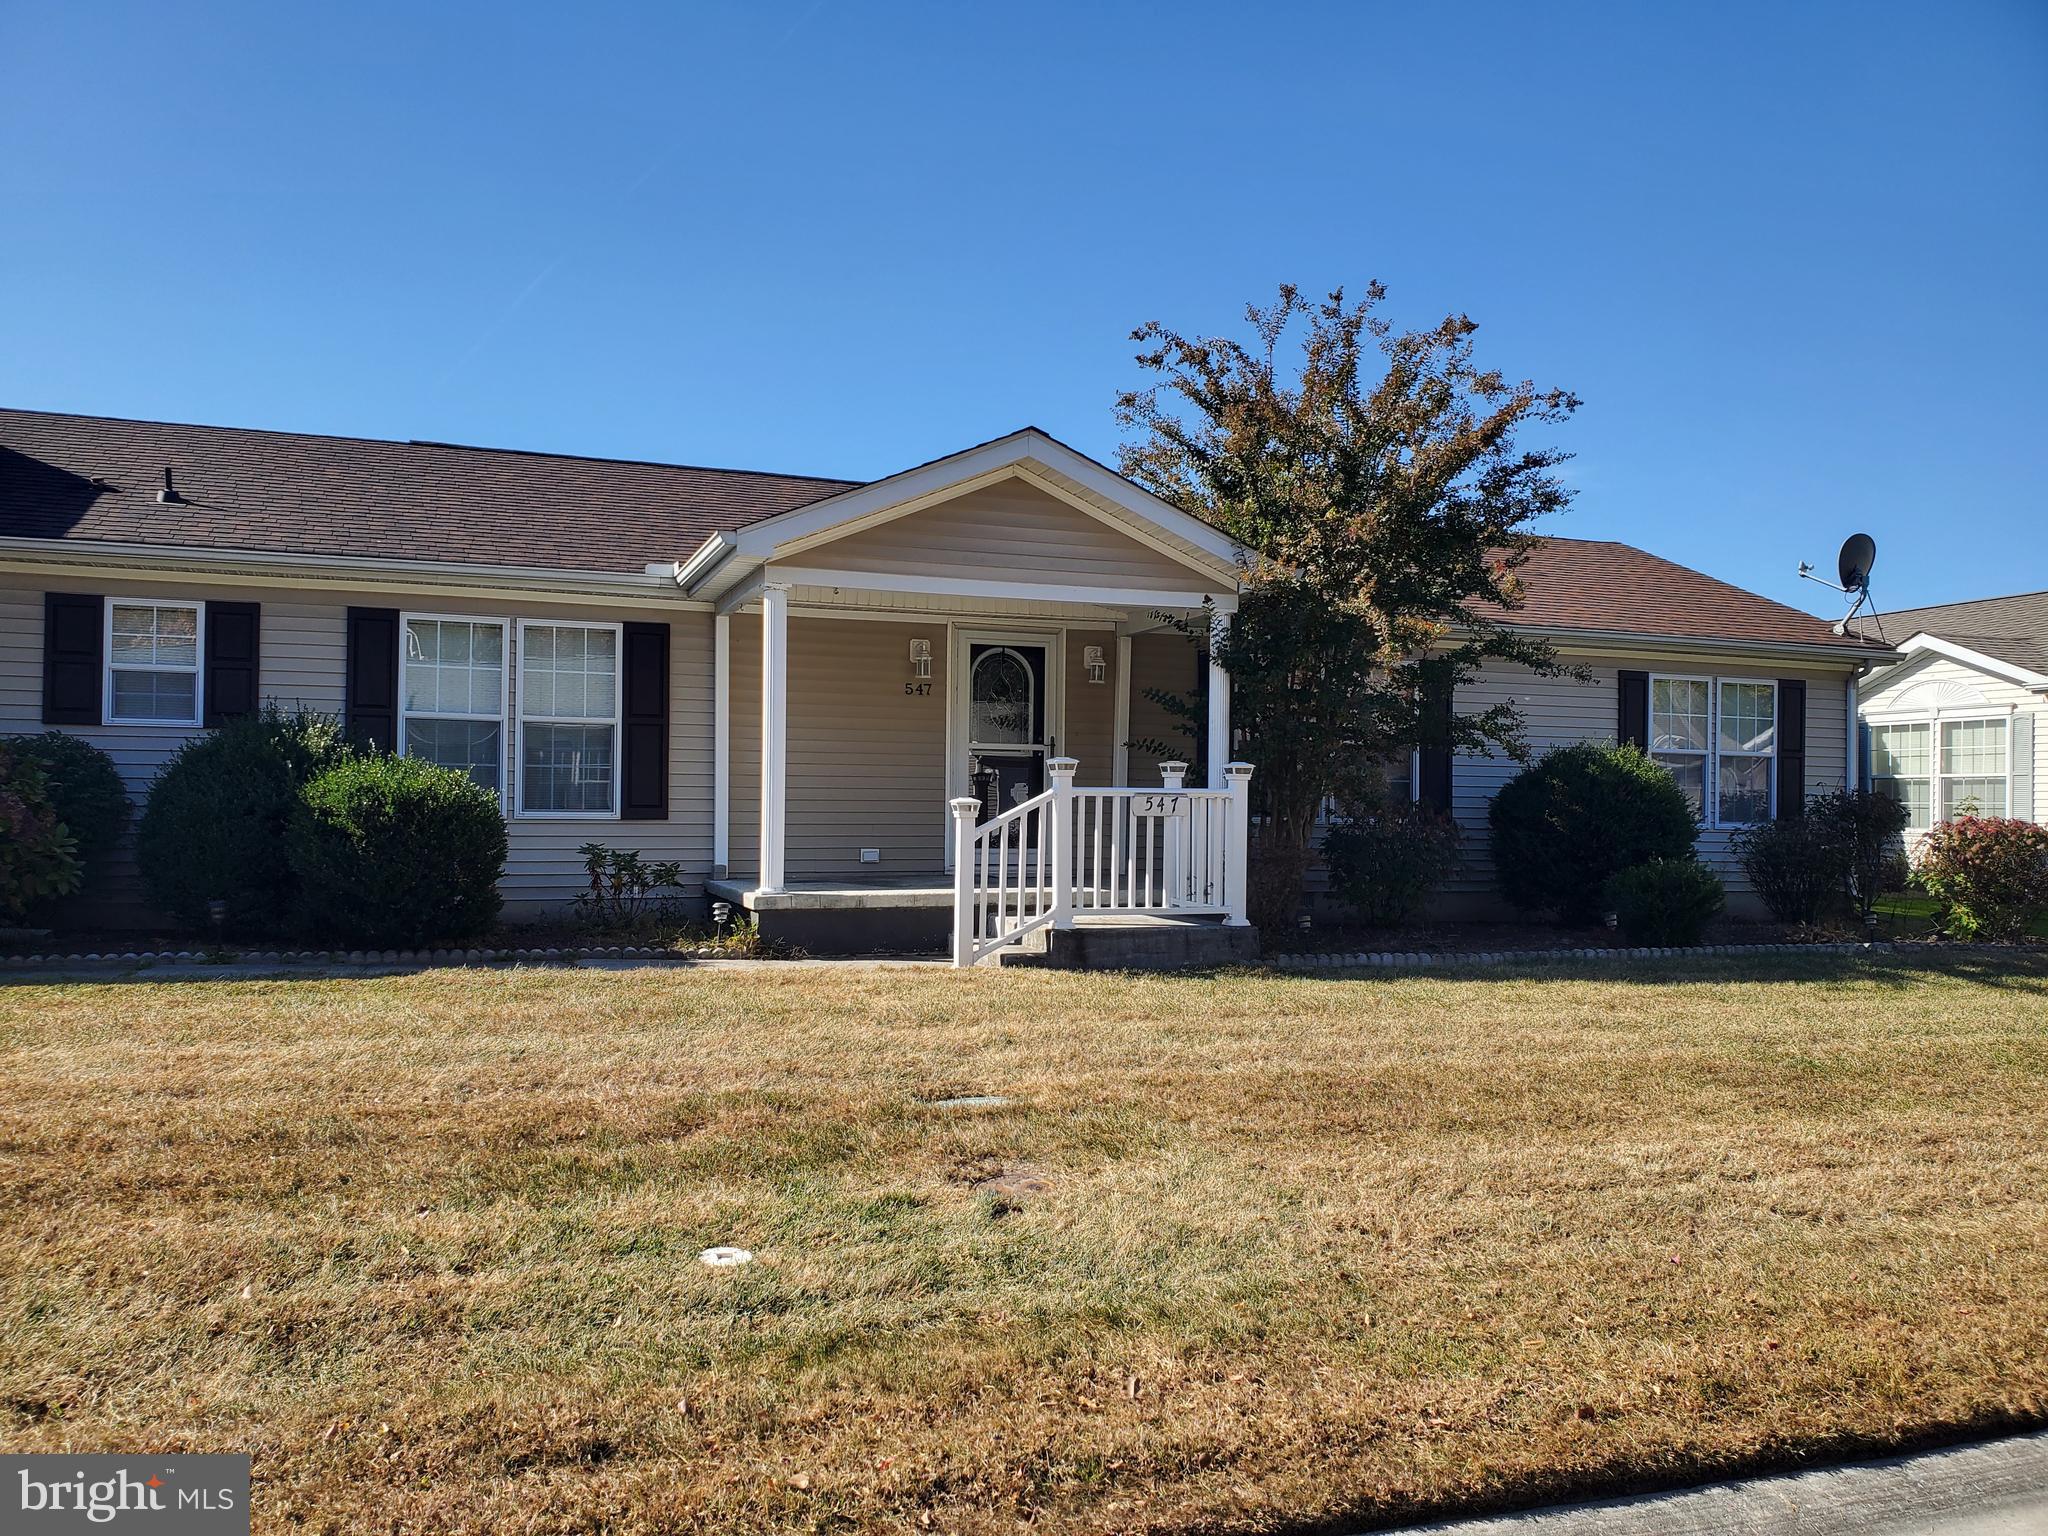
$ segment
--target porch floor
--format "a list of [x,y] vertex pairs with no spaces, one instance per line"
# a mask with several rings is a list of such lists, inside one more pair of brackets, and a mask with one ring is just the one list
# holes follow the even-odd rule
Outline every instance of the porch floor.
[[951,908],[954,897],[952,876],[944,870],[879,872],[863,878],[788,882],[782,890],[767,894],[756,889],[757,878],[729,877],[706,881],[706,891],[714,898],[730,901],[749,911],[817,911],[920,907]]

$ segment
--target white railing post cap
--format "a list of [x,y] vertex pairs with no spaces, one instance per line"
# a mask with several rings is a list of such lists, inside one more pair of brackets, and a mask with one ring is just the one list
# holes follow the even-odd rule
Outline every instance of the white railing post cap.
[[1078,759],[1065,756],[1058,756],[1050,759],[1047,765],[1048,771],[1054,774],[1073,774],[1077,772],[1080,765]]
[[1158,763],[1158,769],[1162,775],[1171,774],[1184,776],[1188,770],[1189,764],[1183,761],[1173,760],[1166,760]]
[[964,820],[976,816],[982,807],[979,799],[972,797],[959,797],[950,799],[949,803],[955,819]]
[[1227,777],[1234,779],[1247,779],[1253,774],[1253,764],[1241,761],[1235,761],[1226,765],[1224,771]]

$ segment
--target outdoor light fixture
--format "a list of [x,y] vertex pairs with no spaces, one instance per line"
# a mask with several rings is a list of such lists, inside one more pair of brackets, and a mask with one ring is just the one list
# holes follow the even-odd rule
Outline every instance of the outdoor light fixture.
[[1084,648],[1084,659],[1088,682],[1092,684],[1104,684],[1106,680],[1106,667],[1104,647],[1097,645],[1089,645]]
[[932,653],[930,639],[915,638],[910,641],[910,649],[912,674],[915,679],[929,679],[932,675]]

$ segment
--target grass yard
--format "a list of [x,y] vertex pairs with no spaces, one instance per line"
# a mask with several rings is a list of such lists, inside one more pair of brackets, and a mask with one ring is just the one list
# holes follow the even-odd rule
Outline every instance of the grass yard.
[[[389,979],[0,986],[0,1447],[253,1451],[257,1530],[455,1532],[1329,1530],[2043,1422],[2048,1404],[2048,958],[1884,962],[1818,957],[1513,977],[1163,979],[792,967],[743,972],[433,972]],[[697,1251],[730,1242],[756,1251],[750,1267],[707,1269]],[[928,1101],[964,1092],[1007,1095],[1006,1106],[940,1109]]]

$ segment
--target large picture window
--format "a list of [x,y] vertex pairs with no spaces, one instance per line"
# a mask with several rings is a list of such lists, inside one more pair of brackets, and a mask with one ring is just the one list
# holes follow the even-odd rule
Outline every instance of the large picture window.
[[1650,683],[1650,755],[1670,771],[1704,826],[1734,828],[1768,820],[1774,815],[1777,747],[1777,684],[1768,680],[1656,677]]
[[527,622],[521,624],[519,668],[520,766],[519,807],[524,814],[609,817],[618,815],[620,679],[618,626]]
[[202,610],[199,604],[145,599],[113,599],[107,603],[106,686],[105,718],[112,722],[193,726],[199,724],[201,703]]
[[502,795],[507,661],[504,621],[409,615],[405,617],[401,669],[400,750],[406,755],[465,771],[477,784]]

